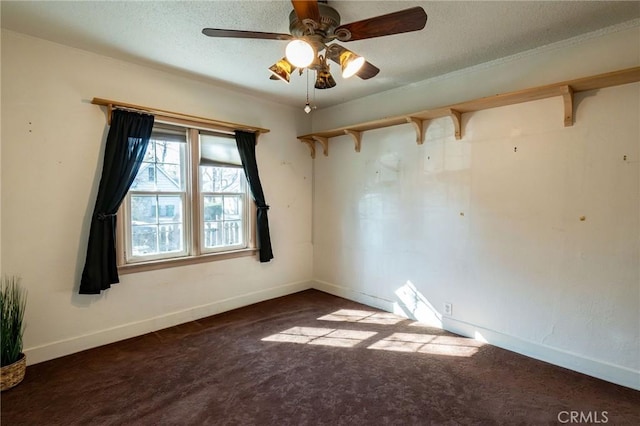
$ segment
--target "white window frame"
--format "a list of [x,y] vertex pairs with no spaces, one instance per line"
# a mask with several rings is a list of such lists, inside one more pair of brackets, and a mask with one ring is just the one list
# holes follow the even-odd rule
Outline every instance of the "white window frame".
[[[230,137],[231,135],[189,123],[156,120],[156,124],[163,124],[183,128],[187,131],[187,144],[185,148],[184,170],[186,191],[183,204],[183,222],[185,238],[184,253],[172,253],[168,255],[153,255],[132,259],[130,254],[131,240],[131,230],[130,195],[127,195],[118,213],[118,234],[117,246],[118,270],[120,274],[131,273],[234,258],[248,256],[255,256],[257,252],[255,233],[256,227],[256,210],[255,203],[251,197],[248,182],[244,182],[245,193],[243,198],[244,206],[244,228],[245,244],[241,246],[216,248],[212,250],[204,249],[204,231],[203,196],[200,184],[200,145],[199,136],[201,131],[217,133],[225,137]],[[150,194],[169,195],[175,194],[172,192],[150,192]],[[142,193],[145,191],[137,191],[134,193]]]

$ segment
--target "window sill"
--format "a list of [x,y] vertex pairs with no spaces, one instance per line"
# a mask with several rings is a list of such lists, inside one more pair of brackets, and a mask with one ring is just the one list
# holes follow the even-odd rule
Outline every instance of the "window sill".
[[215,253],[171,259],[167,259],[121,265],[118,266],[118,274],[123,275],[133,273],[149,271],[189,265],[245,257],[254,256],[258,252],[258,248],[249,248],[239,250],[220,253]]

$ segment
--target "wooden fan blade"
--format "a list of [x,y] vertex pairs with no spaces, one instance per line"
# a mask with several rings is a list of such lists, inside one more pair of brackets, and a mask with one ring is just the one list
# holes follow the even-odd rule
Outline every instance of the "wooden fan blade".
[[320,22],[320,14],[317,0],[291,0],[293,7],[298,18],[301,22],[305,19],[310,19],[316,22]]
[[364,63],[362,67],[356,74],[360,79],[366,80],[371,78],[377,75],[380,71],[380,69],[373,65],[367,61],[367,62]]
[[[340,41],[352,41],[390,35],[420,30],[425,27],[427,19],[427,14],[420,6],[407,9],[339,26],[334,32]],[[341,35],[341,30],[347,30],[351,35],[343,38]]]
[[244,38],[255,39],[289,40],[293,38],[291,35],[287,34],[262,32],[250,31],[234,30],[222,29],[204,28],[202,31],[203,34],[210,37]]

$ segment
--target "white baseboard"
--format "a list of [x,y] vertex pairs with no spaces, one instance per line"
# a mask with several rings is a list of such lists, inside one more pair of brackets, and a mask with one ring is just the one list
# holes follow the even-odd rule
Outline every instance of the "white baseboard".
[[443,322],[443,329],[466,337],[475,338],[480,334],[484,341],[492,345],[555,365],[633,389],[640,390],[640,371],[635,371],[631,369],[588,357],[558,348],[522,339],[461,321],[444,317]]
[[312,288],[337,296],[373,307],[390,312],[393,312],[394,301],[392,301],[375,296],[366,294],[349,288],[318,280],[311,281]]
[[312,288],[312,284],[309,280],[279,286],[255,292],[248,293],[179,311],[170,313],[140,321],[126,324],[96,332],[25,349],[28,365],[30,365],[68,355],[81,351],[123,340],[206,317],[259,302],[283,296]]
[[[481,340],[495,346],[539,360],[633,389],[640,390],[640,371],[634,370],[553,347],[522,339],[451,318],[442,316],[441,321],[443,329],[463,336]],[[370,306],[390,312],[399,312],[394,309],[396,302],[363,293],[353,289],[314,279],[311,284],[313,288]],[[421,318],[412,318],[417,320]]]

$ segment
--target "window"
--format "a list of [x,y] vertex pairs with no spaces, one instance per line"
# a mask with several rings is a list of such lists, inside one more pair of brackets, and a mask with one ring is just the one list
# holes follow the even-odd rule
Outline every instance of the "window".
[[247,186],[245,176],[234,140],[221,138],[211,134],[201,133],[200,138],[200,147],[201,151],[199,167],[200,203],[202,210],[203,225],[201,239],[203,252],[212,252],[244,247],[246,230],[244,225],[245,219]]
[[121,241],[120,268],[122,272],[138,270],[144,265],[154,265],[143,269],[149,269],[215,259],[221,255],[225,258],[254,253],[253,225],[250,213],[254,205],[249,196],[249,189],[233,137],[200,130],[156,123],[141,167],[124,201],[121,211]]

